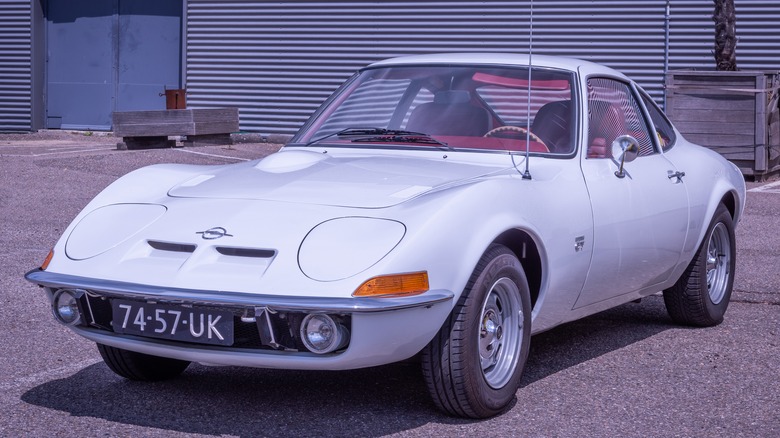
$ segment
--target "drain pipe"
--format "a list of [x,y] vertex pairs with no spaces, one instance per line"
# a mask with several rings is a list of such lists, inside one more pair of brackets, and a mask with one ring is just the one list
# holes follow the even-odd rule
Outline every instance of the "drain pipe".
[[666,84],[666,80],[669,69],[669,62],[670,40],[670,25],[671,17],[670,0],[667,0],[666,4],[665,13],[665,21],[664,54],[664,69],[663,67],[664,80],[663,110],[666,111],[667,109]]

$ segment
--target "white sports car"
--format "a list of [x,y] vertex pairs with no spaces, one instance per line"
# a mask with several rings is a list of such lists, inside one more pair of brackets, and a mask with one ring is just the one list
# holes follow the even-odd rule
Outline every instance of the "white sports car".
[[269,368],[333,370],[367,367],[404,360],[419,354],[427,386],[438,408],[451,415],[480,418],[501,413],[515,396],[534,333],[661,291],[673,321],[707,327],[721,322],[730,299],[735,265],[735,233],[745,202],[745,183],[739,170],[717,154],[685,141],[646,93],[625,76],[609,68],[574,59],[504,54],[447,54],[390,59],[363,68],[334,93],[280,152],[253,162],[222,166],[155,165],[132,172],[105,189],[71,223],[41,268],[29,272],[25,278],[45,288],[56,319],[95,343],[109,368],[128,379],[152,380],[176,377],[192,362]]

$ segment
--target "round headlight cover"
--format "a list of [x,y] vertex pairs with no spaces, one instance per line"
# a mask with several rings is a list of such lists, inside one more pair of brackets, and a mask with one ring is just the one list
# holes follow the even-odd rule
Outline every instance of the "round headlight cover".
[[319,224],[308,233],[300,247],[298,256],[299,266],[303,273],[310,278],[320,281],[335,281],[351,277],[364,271],[378,262],[397,246],[405,235],[406,227],[400,222],[394,220],[362,217],[345,217],[330,220]]
[[65,249],[66,256],[74,260],[84,260],[101,254],[119,245],[151,224],[162,216],[167,211],[165,206],[154,204],[114,204],[101,207],[91,212],[81,219],[68,237]]

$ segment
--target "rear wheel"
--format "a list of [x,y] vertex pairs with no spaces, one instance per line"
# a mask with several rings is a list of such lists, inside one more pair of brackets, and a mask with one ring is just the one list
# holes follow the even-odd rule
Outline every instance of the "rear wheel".
[[722,321],[730,300],[733,284],[736,255],[734,227],[731,215],[722,204],[717,209],[700,248],[691,262],[675,285],[664,291],[663,295],[668,313],[674,321],[681,324],[697,326],[714,326]]
[[506,408],[515,396],[528,354],[530,341],[530,295],[527,280],[519,261],[509,249],[500,245],[492,245],[481,258],[452,314],[432,341],[422,352],[422,367],[428,388],[437,407],[449,415],[473,418],[485,418],[498,414]]
[[180,360],[154,356],[122,349],[101,344],[97,344],[98,349],[104,361],[113,372],[120,376],[131,380],[144,381],[155,381],[171,379],[179,375],[189,366],[190,362]]

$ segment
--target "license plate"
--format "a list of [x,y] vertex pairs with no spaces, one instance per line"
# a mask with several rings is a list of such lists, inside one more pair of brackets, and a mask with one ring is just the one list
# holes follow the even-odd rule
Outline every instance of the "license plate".
[[181,306],[112,299],[113,325],[114,332],[149,337],[206,344],[225,345],[233,345],[233,316],[232,312],[210,309],[192,308]]

